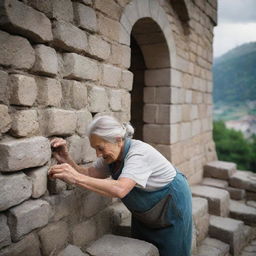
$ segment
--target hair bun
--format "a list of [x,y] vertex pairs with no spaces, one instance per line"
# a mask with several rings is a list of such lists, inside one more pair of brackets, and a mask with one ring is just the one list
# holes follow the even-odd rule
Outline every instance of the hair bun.
[[128,138],[132,138],[134,134],[134,129],[130,123],[128,121],[127,123],[123,123],[123,126],[125,130],[125,137]]

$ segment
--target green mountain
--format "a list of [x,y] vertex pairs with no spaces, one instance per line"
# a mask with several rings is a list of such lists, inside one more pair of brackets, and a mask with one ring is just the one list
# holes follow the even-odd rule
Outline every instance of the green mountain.
[[231,50],[225,54],[218,58],[214,59],[213,70],[213,80],[214,84],[213,95],[214,103],[220,102],[224,102],[228,104],[238,103],[245,102],[251,100],[256,100],[256,42],[244,44]]

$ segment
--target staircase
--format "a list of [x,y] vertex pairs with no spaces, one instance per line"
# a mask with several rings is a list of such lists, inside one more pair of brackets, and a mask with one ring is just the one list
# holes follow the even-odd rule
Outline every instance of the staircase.
[[[215,161],[204,166],[204,177],[201,184],[191,186],[193,207],[192,211],[193,217],[193,231],[192,256],[256,256],[256,174],[246,171],[242,171],[236,170],[236,165],[228,162]],[[85,256],[89,255],[94,256],[121,256],[129,256],[133,255],[140,256],[160,256],[155,246],[146,242],[130,238],[131,218],[131,214],[121,202],[118,201],[107,208],[112,214],[112,234],[105,235],[93,243],[82,252],[79,248],[70,245],[57,256],[66,256],[70,255],[79,256]]]

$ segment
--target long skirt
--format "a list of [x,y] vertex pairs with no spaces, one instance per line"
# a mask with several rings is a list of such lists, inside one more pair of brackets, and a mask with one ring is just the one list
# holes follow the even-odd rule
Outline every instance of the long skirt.
[[123,202],[131,212],[142,212],[147,211],[156,205],[160,200],[169,195],[171,196],[167,206],[167,213],[165,217],[168,225],[164,227],[157,227],[149,223],[145,223],[140,220],[133,214],[132,221],[132,237],[152,243],[157,247],[161,256],[191,256],[192,228],[192,201],[191,192],[186,177],[178,171],[176,177],[167,185],[156,191],[146,191],[136,187],[124,198],[122,200]]

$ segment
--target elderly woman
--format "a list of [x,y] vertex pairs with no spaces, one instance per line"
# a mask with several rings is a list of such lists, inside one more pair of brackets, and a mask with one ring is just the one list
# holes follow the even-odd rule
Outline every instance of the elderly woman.
[[[131,139],[133,135],[134,130],[130,124],[120,124],[115,118],[108,116],[100,116],[93,120],[88,129],[88,134],[91,146],[96,150],[97,160],[88,168],[77,165],[69,156],[65,140],[58,138],[52,140],[51,144],[54,149],[54,156],[60,164],[54,166],[50,169],[49,174],[52,178],[57,178],[108,197],[115,197],[120,198],[132,214],[132,237],[147,241],[155,245],[159,250],[161,256],[189,256],[191,247],[192,225],[191,193],[185,176],[181,173],[163,156],[158,151],[148,144],[138,140]],[[105,179],[111,175],[113,179]]]

